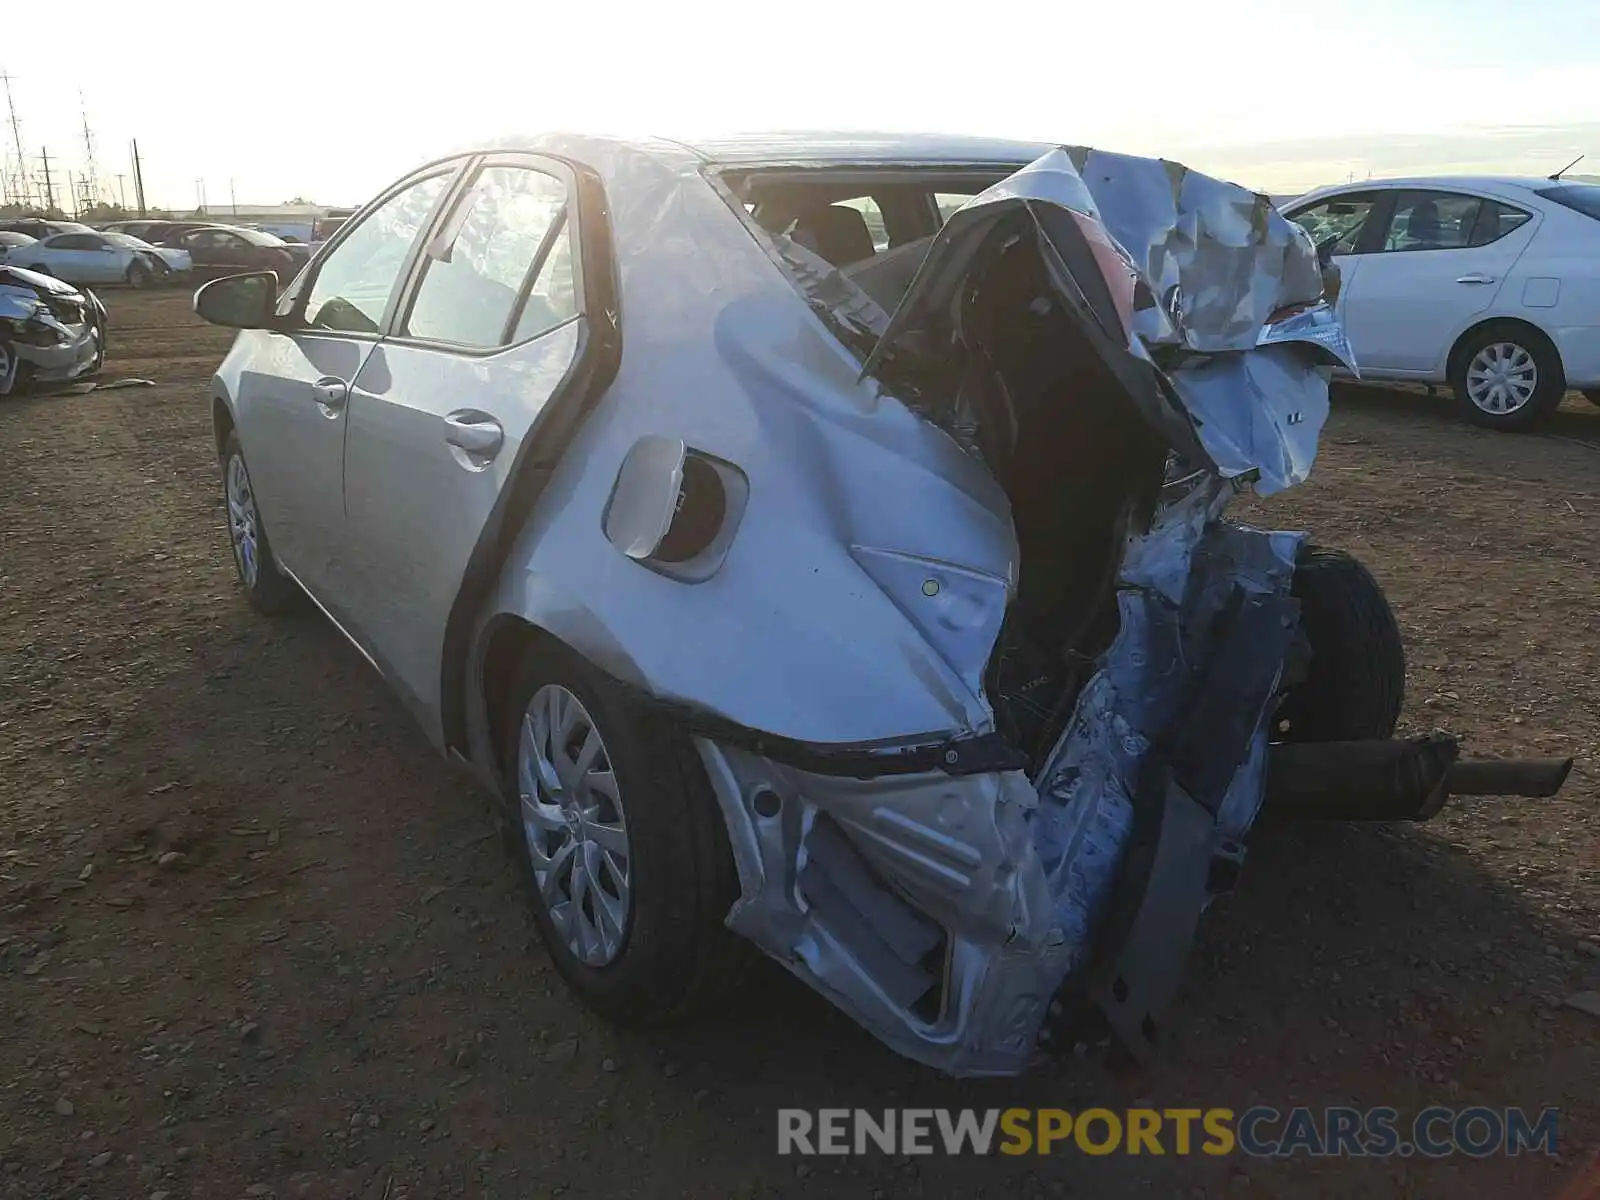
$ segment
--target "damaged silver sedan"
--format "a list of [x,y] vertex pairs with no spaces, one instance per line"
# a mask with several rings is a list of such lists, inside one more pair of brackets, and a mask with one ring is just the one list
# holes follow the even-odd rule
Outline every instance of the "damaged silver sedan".
[[1155,1051],[1202,910],[1236,875],[1258,816],[1425,820],[1454,792],[1550,794],[1570,761],[1464,763],[1449,736],[1392,741],[1405,681],[1399,631],[1377,582],[1350,556],[1227,520],[1230,499],[1298,485],[1311,471],[1333,368],[1355,369],[1308,238],[1257,195],[1170,163],[1077,149],[969,139],[759,136],[696,144],[554,136],[509,141],[423,166],[355,215],[283,294],[268,273],[218,279],[195,296],[201,316],[243,330],[214,379],[213,410],[235,565],[252,604],[278,614],[309,598],[391,682],[436,745],[504,799],[509,836],[549,953],[576,993],[615,1019],[658,1020],[691,1009],[730,981],[748,940],[902,1053],[957,1075],[1018,1073],[1051,1047],[1112,1036],[1138,1055]]
[[93,291],[76,287],[50,276],[12,266],[0,265],[0,398],[29,389],[73,382],[96,374],[104,363],[107,311]]

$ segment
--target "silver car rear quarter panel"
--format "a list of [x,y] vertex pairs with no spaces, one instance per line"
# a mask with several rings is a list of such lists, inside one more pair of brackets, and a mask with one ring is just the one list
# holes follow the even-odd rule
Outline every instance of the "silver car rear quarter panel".
[[[979,681],[988,643],[951,664],[873,577],[884,556],[962,574],[972,598],[964,623],[999,629],[1016,557],[1007,499],[988,471],[941,432],[859,376],[860,365],[831,335],[700,173],[698,162],[606,143],[571,147],[606,179],[620,280],[624,350],[620,370],[565,454],[516,542],[487,612],[516,614],[557,636],[613,675],[663,700],[680,701],[754,729],[814,744],[917,743],[993,727]],[[711,579],[689,585],[643,570],[605,539],[601,518],[624,457],[640,437],[669,436],[737,466],[750,480],[749,501],[725,563]]]
[[[1017,771],[852,778],[806,772],[703,737],[696,742],[727,824],[743,892],[727,922],[901,1053],[956,1075],[1013,1074],[1033,1061],[1046,1011],[1065,980],[1088,967],[1136,818],[1137,798],[1154,742],[1181,733],[1192,743],[1181,798],[1198,816],[1183,849],[1191,881],[1248,829],[1261,800],[1268,723],[1296,610],[1288,594],[1299,537],[1221,524],[1233,477],[1258,475],[1269,491],[1304,479],[1326,411],[1326,377],[1301,343],[1343,346],[1321,317],[1306,337],[1261,335],[1262,321],[1279,304],[1307,299],[1309,246],[1245,191],[1149,161],[1102,156],[1100,178],[1139,198],[1139,215],[1109,221],[1166,307],[1141,315],[1143,341],[1209,355],[1170,373],[1214,460],[1192,491],[1129,544],[1119,577],[1120,628],[1036,780]],[[616,677],[656,697],[805,743],[898,746],[993,729],[981,678],[1018,572],[1008,500],[987,469],[947,434],[881,391],[803,302],[776,259],[733,214],[692,157],[669,147],[559,141],[528,147],[572,154],[606,180],[620,281],[624,354],[617,377],[571,445],[518,539],[480,626],[510,613],[550,632]],[[706,581],[686,585],[642,569],[605,540],[600,517],[627,450],[648,435],[666,435],[738,466],[751,481],[744,519],[722,569]],[[919,614],[910,581],[961,579],[959,614]],[[1196,678],[1226,679],[1226,713],[1196,726]],[[1225,612],[1234,632],[1220,664],[1210,633]],[[1197,915],[1209,897],[1190,882],[1175,904]]]

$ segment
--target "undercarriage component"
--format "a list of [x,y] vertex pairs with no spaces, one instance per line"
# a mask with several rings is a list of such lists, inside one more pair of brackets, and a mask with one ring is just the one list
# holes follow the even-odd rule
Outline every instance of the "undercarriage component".
[[1571,768],[1572,759],[1494,760],[1460,760],[1457,740],[1444,733],[1411,740],[1277,744],[1270,748],[1263,815],[1276,819],[1319,819],[1357,821],[1425,821],[1437,815],[1451,794],[1547,797],[1556,794]]

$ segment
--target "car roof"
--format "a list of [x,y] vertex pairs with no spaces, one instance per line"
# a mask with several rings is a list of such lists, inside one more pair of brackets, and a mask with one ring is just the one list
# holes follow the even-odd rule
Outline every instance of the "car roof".
[[910,165],[996,166],[1013,172],[1054,148],[1054,144],[960,135],[848,131],[786,131],[725,134],[692,138],[647,135],[627,136],[551,131],[499,137],[478,145],[461,147],[456,154],[487,150],[570,153],[576,157],[607,158],[621,151],[642,152],[670,165],[761,166],[796,165],[800,166],[905,164]]
[[1031,162],[1053,148],[1051,144],[993,138],[943,134],[842,131],[798,131],[734,134],[676,142],[708,162],[731,165],[780,162],[812,163],[885,162],[925,163],[931,165],[947,163],[983,163],[1019,167]]
[[[1372,189],[1389,190],[1408,188],[1436,190],[1454,187],[1490,191],[1510,189],[1528,191],[1558,185],[1563,181],[1552,180],[1547,177],[1502,175],[1438,175],[1378,178],[1325,186],[1308,191],[1295,198],[1295,202],[1314,196]],[[1575,179],[1564,182],[1582,182]]]

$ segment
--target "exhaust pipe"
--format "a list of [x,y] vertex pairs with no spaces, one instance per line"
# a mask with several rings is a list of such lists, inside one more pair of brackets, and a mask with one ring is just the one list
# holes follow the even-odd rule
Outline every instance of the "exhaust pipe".
[[1573,765],[1573,758],[1485,760],[1457,761],[1448,772],[1448,788],[1451,794],[1481,796],[1517,796],[1543,798],[1554,796],[1564,784]]
[[1560,789],[1572,767],[1572,759],[1488,760],[1459,760],[1459,744],[1448,734],[1434,734],[1410,741],[1393,740],[1328,743],[1287,743],[1270,746],[1263,816],[1276,819],[1308,819],[1362,821],[1426,821],[1437,814],[1451,794],[1550,797]]

